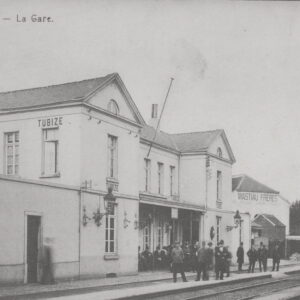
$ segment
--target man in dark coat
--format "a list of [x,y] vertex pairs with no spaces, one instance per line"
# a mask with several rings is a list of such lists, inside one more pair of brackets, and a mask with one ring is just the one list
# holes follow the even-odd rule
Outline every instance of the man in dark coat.
[[212,248],[212,242],[209,242],[208,244],[208,248],[206,248],[207,266],[207,275],[205,279],[205,280],[209,280],[209,270],[211,270],[213,266],[213,258],[214,252]]
[[218,264],[216,279],[220,278],[220,280],[223,280],[224,273],[226,270],[227,261],[228,257],[228,252],[224,246],[224,242],[225,241],[221,240],[215,254],[216,260],[216,264]]
[[247,255],[249,259],[249,264],[248,273],[252,272],[253,274],[255,266],[255,265],[257,258],[257,252],[253,244],[249,250],[248,249]]
[[238,271],[241,272],[242,270],[242,266],[244,262],[244,253],[243,242],[241,242],[239,247],[238,247],[236,255],[237,255]]
[[220,279],[219,278],[219,257],[218,252],[219,254],[219,248],[220,244],[218,241],[217,245],[214,250],[215,256],[215,268],[216,280]]
[[275,247],[275,249],[273,251],[273,256],[272,254],[273,262],[273,267],[272,271],[275,271],[275,265],[276,267],[276,271],[279,271],[280,257],[279,247],[278,243]]
[[202,245],[202,247],[198,249],[197,254],[197,276],[196,281],[199,281],[202,273],[202,280],[206,280],[207,276],[207,252],[205,246],[206,244],[203,240]]
[[172,250],[171,254],[172,262],[173,279],[173,283],[177,281],[177,273],[181,273],[182,279],[185,282],[187,282],[184,271],[183,260],[184,262],[184,254],[182,249],[180,246],[179,242],[177,242],[176,241],[175,246]]
[[267,269],[267,262],[268,252],[264,244],[261,241],[260,246],[260,248],[258,250],[258,254],[259,268],[261,273],[262,271],[262,266],[265,273]]

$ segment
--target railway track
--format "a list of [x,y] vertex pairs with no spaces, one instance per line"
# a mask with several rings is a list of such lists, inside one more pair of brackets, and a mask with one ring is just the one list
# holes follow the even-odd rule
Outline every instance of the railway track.
[[255,298],[272,294],[282,290],[300,286],[300,275],[290,277],[263,283],[251,284],[235,288],[230,288],[204,295],[199,295],[191,297],[185,298],[183,299],[186,300],[211,299],[245,300],[249,300]]
[[234,283],[220,286],[203,288],[197,290],[195,289],[192,291],[182,291],[184,292],[177,291],[173,293],[158,295],[150,297],[143,297],[143,300],[153,299],[166,300],[198,300],[202,299],[213,300],[249,300],[254,298],[268,295],[287,289],[295,287],[300,286],[300,273],[295,275],[290,275],[284,278],[278,279],[271,278],[260,280],[254,280],[247,284],[243,283]]

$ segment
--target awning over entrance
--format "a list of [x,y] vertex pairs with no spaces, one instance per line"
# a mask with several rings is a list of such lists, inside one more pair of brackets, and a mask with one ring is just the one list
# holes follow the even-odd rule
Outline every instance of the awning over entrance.
[[191,210],[201,212],[205,212],[205,210],[203,206],[198,205],[186,202],[179,202],[172,200],[167,200],[167,199],[163,197],[159,197],[151,195],[144,194],[140,194],[140,202],[146,204],[161,206],[180,209]]

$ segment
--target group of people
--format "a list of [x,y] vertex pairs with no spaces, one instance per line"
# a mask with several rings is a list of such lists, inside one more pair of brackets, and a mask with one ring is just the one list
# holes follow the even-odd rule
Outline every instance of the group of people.
[[[203,241],[201,247],[196,247],[195,254],[195,268],[197,273],[196,280],[198,282],[202,276],[202,280],[209,280],[209,271],[213,269],[214,258],[215,260],[215,267],[216,279],[224,280],[223,279],[225,273],[228,277],[230,273],[230,267],[232,255],[228,249],[229,248],[224,246],[224,242],[222,239],[214,249],[212,247],[212,241],[207,244]],[[176,242],[175,246],[172,250],[171,255],[172,263],[173,281],[176,282],[177,280],[177,273],[180,273],[184,282],[188,280],[186,280],[184,265],[185,259],[185,254],[183,250],[180,246],[180,242]]]
[[[229,247],[224,245],[224,241],[222,239],[213,250],[211,241],[206,246],[206,242],[202,242],[202,247],[198,246],[195,251],[195,267],[197,272],[196,281],[199,281],[202,274],[202,280],[209,280],[209,271],[213,269],[213,264],[215,267],[215,273],[216,279],[223,280],[225,273],[228,278],[230,275],[230,268],[232,257]],[[247,255],[249,259],[249,263],[248,272],[254,272],[255,264],[258,260],[260,272],[267,271],[268,250],[264,244],[260,243],[258,250],[253,244],[247,252]],[[173,281],[177,282],[177,273],[180,273],[184,282],[187,281],[185,274],[185,264],[186,262],[184,249],[181,247],[179,242],[176,242],[174,247],[171,252],[171,263],[173,275]],[[276,245],[272,253],[273,263],[273,267],[272,271],[279,271],[280,257],[279,245]],[[242,242],[236,251],[238,267],[238,271],[241,272],[244,261],[244,253],[243,244]]]
[[[267,270],[268,248],[267,250],[266,245],[265,246],[262,241],[258,249],[253,245],[251,247],[247,252],[248,260],[249,258],[249,263],[248,272],[254,272],[256,262],[258,261],[259,265],[259,269],[261,273],[262,271],[266,272]],[[279,271],[280,260],[280,256],[279,245],[277,244],[274,249],[272,253],[273,265],[272,271]],[[242,265],[244,261],[244,256],[243,243],[241,243],[241,244],[237,251],[238,263],[238,270],[242,272]]]

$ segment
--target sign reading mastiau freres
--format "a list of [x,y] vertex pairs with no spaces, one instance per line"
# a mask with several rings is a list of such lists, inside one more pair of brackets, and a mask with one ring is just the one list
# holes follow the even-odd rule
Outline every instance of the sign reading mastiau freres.
[[277,194],[264,193],[246,192],[239,192],[237,193],[238,197],[238,200],[247,201],[249,201],[254,202],[252,201],[259,202],[276,203],[277,201]]

